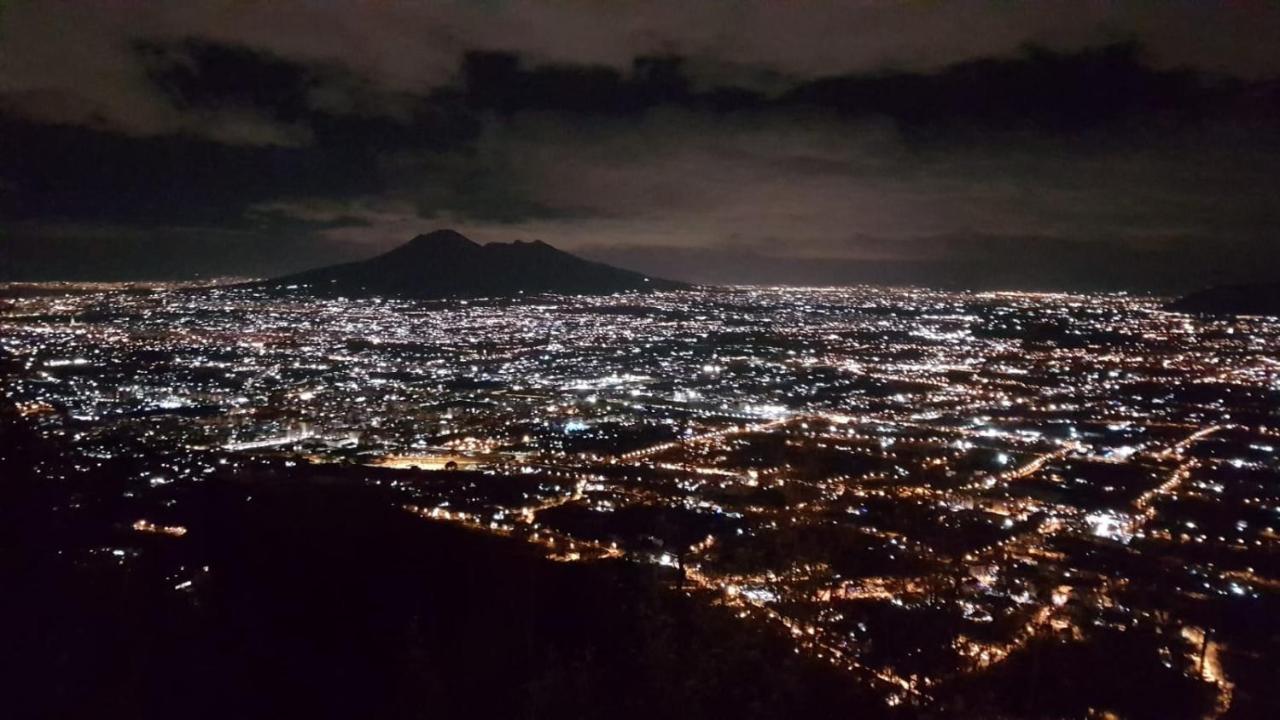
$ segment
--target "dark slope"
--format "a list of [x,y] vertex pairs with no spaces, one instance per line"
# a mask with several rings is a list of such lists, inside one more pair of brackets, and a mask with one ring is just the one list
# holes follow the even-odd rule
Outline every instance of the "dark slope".
[[[656,566],[617,562],[592,564],[547,562],[528,544],[425,521],[400,509],[405,497],[367,481],[367,468],[271,463],[237,464],[199,483],[174,483],[167,518],[190,529],[184,538],[139,535],[128,526],[142,514],[152,517],[160,498],[122,493],[165,461],[165,455],[126,452],[87,472],[71,472],[75,454],[38,434],[11,405],[0,401],[0,617],[4,618],[0,676],[5,693],[1,717],[17,720],[44,718],[164,719],[205,720],[372,718],[383,720],[608,718],[612,720],[755,718],[879,718],[888,715],[876,699],[829,664],[796,654],[784,635],[739,621],[731,610],[672,590],[673,573]],[[377,474],[416,483],[453,482],[448,475],[398,471]],[[127,560],[102,548],[128,548]]]
[[382,255],[363,261],[325,267],[268,281],[267,285],[277,287],[300,286],[318,294],[354,296],[380,295],[418,298],[471,297],[505,297],[523,293],[600,294],[639,290],[678,289],[685,285],[585,260],[554,248],[541,241],[479,244],[452,230],[439,230],[420,236]]
[[1280,316],[1280,283],[1265,283],[1261,284],[1218,286],[1191,293],[1166,305],[1166,309],[1173,311],[1201,314],[1246,315],[1265,315]]

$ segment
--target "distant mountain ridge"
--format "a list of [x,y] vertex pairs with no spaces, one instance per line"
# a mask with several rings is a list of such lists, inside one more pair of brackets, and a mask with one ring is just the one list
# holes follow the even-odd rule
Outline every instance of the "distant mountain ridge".
[[507,297],[522,294],[609,294],[618,292],[681,289],[687,285],[579,258],[540,241],[479,244],[452,230],[444,229],[417,236],[407,243],[368,260],[334,265],[277,278],[258,285],[277,288],[298,287],[320,295],[389,296],[425,299],[456,297]]
[[1280,283],[1263,283],[1259,284],[1217,286],[1191,293],[1166,305],[1165,309],[1173,311],[1202,314],[1245,315],[1261,315],[1280,316]]

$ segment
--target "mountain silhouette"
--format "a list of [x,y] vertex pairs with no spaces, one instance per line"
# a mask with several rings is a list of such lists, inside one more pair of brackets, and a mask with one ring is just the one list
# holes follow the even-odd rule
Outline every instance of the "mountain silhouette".
[[1280,283],[1263,283],[1246,285],[1229,285],[1213,287],[1191,293],[1166,305],[1166,310],[1197,314],[1242,315],[1263,315],[1280,316]]
[[277,288],[303,289],[321,295],[364,296],[390,296],[429,299],[453,297],[497,297],[544,293],[571,294],[609,294],[618,292],[681,289],[687,285],[589,261],[557,249],[541,241],[479,244],[455,231],[444,229],[417,236],[407,243],[371,259],[319,268],[270,280],[261,285]]

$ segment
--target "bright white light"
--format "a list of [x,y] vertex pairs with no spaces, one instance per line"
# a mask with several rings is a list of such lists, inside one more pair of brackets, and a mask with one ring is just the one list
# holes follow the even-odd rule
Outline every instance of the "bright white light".
[[1085,519],[1095,536],[1116,540],[1123,543],[1127,543],[1132,539],[1132,534],[1128,529],[1129,524],[1124,517],[1110,512],[1097,512],[1087,515]]

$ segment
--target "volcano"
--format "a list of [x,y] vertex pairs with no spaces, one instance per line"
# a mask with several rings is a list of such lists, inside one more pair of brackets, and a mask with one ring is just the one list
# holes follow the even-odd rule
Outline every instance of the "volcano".
[[384,296],[425,299],[460,297],[507,297],[525,294],[610,294],[622,292],[682,289],[688,285],[590,261],[560,250],[540,240],[479,244],[452,230],[442,229],[418,237],[381,255],[366,260],[324,267],[270,280],[259,285],[279,289],[304,290],[318,295],[355,297]]

